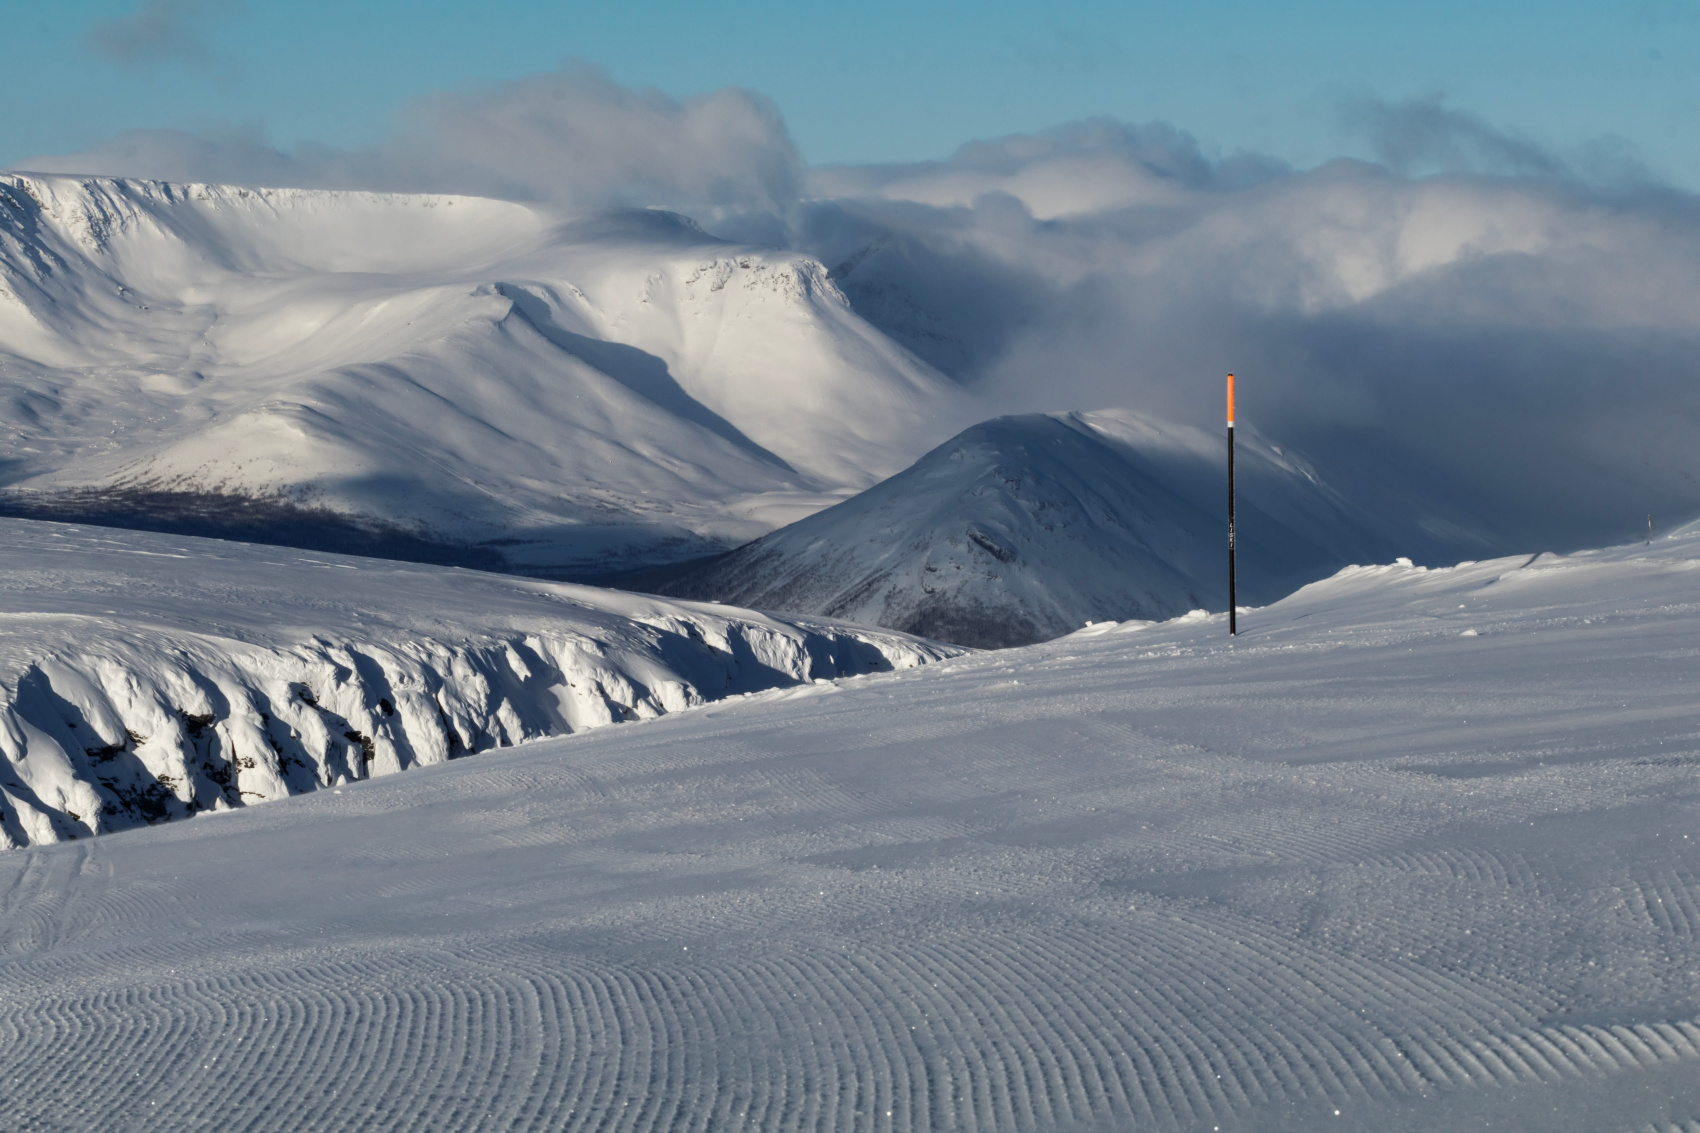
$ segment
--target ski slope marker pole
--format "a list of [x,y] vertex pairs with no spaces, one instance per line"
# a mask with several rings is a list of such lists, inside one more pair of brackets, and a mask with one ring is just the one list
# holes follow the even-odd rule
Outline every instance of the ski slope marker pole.
[[1235,486],[1234,471],[1234,378],[1232,374],[1227,374],[1227,453],[1228,489],[1228,587],[1230,636],[1237,635],[1236,578]]

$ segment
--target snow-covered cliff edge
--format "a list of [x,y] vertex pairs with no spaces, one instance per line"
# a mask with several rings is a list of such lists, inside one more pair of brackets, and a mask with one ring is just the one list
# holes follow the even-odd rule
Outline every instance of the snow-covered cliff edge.
[[293,552],[269,547],[2,519],[0,522],[0,847],[52,842],[274,799],[538,738],[663,715],[719,699],[845,675],[909,667],[952,655],[953,650],[903,635],[469,571]]

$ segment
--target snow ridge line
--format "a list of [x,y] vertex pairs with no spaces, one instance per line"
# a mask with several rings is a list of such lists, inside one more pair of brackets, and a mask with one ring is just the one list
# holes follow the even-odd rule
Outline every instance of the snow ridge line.
[[580,634],[556,625],[540,632],[491,633],[454,642],[423,635],[392,640],[334,641],[320,636],[293,648],[257,645],[204,634],[93,630],[71,648],[37,658],[0,695],[0,850],[58,842],[276,799],[533,740],[681,711],[715,700],[821,680],[910,667],[954,655],[960,651],[892,633],[691,613],[674,606],[672,612]]

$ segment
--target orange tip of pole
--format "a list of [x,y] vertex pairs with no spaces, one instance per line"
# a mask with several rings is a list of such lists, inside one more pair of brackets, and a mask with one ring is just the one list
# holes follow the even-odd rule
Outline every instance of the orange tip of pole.
[[1227,376],[1227,422],[1231,427],[1234,423],[1235,417],[1234,376],[1230,372]]

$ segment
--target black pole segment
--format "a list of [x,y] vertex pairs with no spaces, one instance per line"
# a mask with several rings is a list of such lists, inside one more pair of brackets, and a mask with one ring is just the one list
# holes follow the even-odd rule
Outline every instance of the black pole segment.
[[1237,635],[1236,554],[1234,449],[1234,426],[1230,419],[1227,430],[1228,504],[1228,586],[1230,635]]
[[1236,500],[1234,460],[1235,392],[1235,377],[1231,372],[1227,375],[1226,388],[1227,458],[1228,486],[1228,576],[1229,628],[1231,637],[1237,635],[1237,571],[1236,522],[1235,510]]

